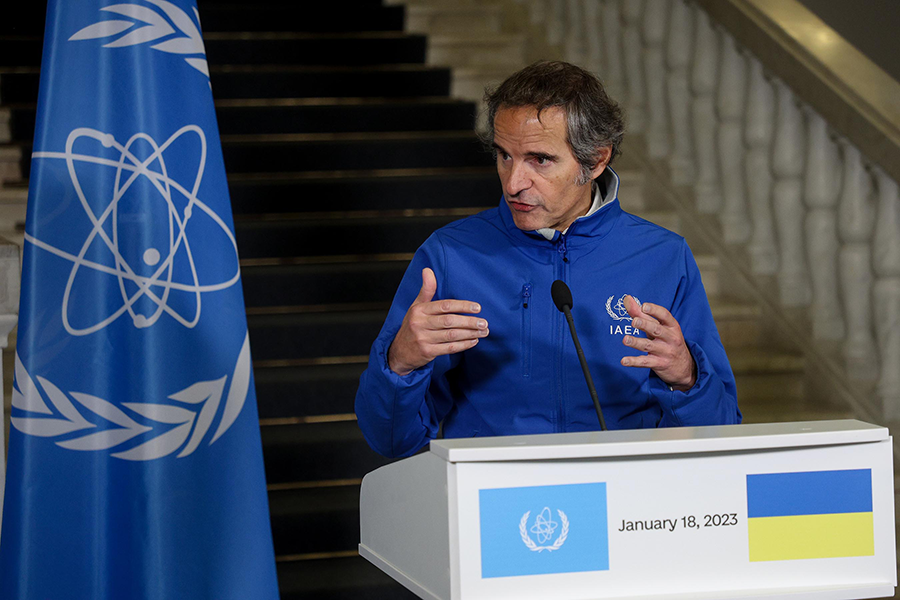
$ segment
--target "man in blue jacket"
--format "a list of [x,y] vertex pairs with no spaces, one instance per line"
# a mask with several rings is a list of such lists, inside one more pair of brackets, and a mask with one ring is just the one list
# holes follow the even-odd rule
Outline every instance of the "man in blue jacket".
[[363,434],[375,451],[390,457],[414,454],[442,431],[445,438],[594,430],[600,427],[563,314],[556,310],[549,291],[556,278],[568,283],[574,298],[573,314],[609,429],[740,423],[734,378],[717,332],[696,264],[684,238],[621,210],[617,197],[618,177],[609,167],[625,134],[621,113],[595,76],[566,62],[539,62],[515,74],[487,96],[489,133],[504,194],[498,207],[441,227],[419,248],[405,274],[381,332],[374,343],[356,398],[356,411]]

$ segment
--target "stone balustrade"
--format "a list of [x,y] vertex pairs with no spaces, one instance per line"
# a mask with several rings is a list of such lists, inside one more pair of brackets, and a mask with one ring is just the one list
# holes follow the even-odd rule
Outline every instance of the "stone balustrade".
[[883,419],[900,421],[900,199],[897,182],[850,141],[833,129],[822,115],[740,43],[698,3],[685,0],[574,0],[550,2],[520,0],[536,21],[545,20],[549,43],[560,43],[566,58],[599,72],[613,95],[625,106],[629,134],[643,134],[648,158],[667,164],[672,184],[692,187],[697,212],[716,216],[724,243],[746,252],[753,276],[776,276],[780,306],[805,309],[810,316],[810,340],[839,345],[848,382],[874,382]]

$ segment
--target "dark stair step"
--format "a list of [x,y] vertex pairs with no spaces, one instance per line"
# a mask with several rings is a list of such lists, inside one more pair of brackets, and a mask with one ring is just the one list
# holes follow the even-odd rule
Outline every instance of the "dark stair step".
[[[472,130],[474,126],[475,107],[472,103],[440,97],[436,98],[386,99],[315,99],[225,100],[217,103],[216,112],[221,135],[238,134],[294,133],[415,131]],[[25,142],[32,140],[35,127],[36,109],[34,103],[9,105],[12,141]]]
[[429,98],[402,98],[396,99],[366,98],[334,99],[310,99],[222,101],[217,106],[217,119],[221,134],[306,133],[338,133],[363,132],[473,130],[475,118],[475,107],[473,103],[439,97]]
[[3,105],[21,103],[36,103],[37,99],[39,83],[39,69],[35,67],[19,68],[6,68],[0,67],[0,95]]
[[275,311],[281,307],[300,306],[320,306],[324,307],[347,303],[364,304],[389,304],[409,263],[405,260],[387,260],[382,262],[358,261],[336,264],[253,266],[242,268],[242,274],[245,302],[250,313],[263,312],[270,307]]
[[[286,66],[278,65],[238,65],[210,66],[214,97],[218,99],[230,98],[321,97],[393,97],[448,96],[450,91],[450,69],[415,65],[397,65],[346,67]],[[0,69],[0,96],[4,103],[34,103],[37,99],[39,76],[38,67],[20,69]]]
[[268,484],[362,478],[365,474],[392,461],[380,455],[370,448],[360,432],[357,421],[351,421],[262,426],[261,430],[266,476]]
[[18,35],[0,36],[0,67],[23,67],[27,66],[36,67],[40,65],[42,52],[42,37],[39,35],[32,35],[26,36]]
[[211,66],[213,91],[216,98],[304,97],[385,97],[448,96],[450,92],[450,69],[413,64],[402,65],[331,67],[262,65],[250,66]]
[[209,63],[213,65],[283,64],[304,65],[367,65],[424,63],[426,56],[426,38],[421,35],[410,35],[399,32],[344,34],[258,33],[215,33],[205,36],[205,44]]
[[28,2],[8,3],[4,6],[4,18],[0,20],[0,36],[42,36],[44,32],[47,4],[46,0],[33,0]]
[[256,6],[249,2],[224,5],[201,0],[199,11],[204,32],[223,31],[291,31],[320,32],[397,31],[404,28],[405,11],[403,6],[383,6],[379,3],[370,1],[340,2],[317,2],[312,9],[307,2],[286,1],[267,6]]
[[242,259],[250,264],[255,259],[294,257],[318,257],[338,254],[347,255],[366,255],[376,250],[381,253],[413,253],[436,229],[458,219],[452,215],[439,217],[379,218],[314,219],[290,218],[279,220],[242,220],[235,223],[236,236]]
[[[284,64],[303,65],[370,65],[404,63],[424,63],[426,55],[426,37],[419,35],[410,35],[399,32],[343,34],[275,33],[254,33],[242,29],[241,33],[212,33],[204,35],[204,43],[210,65]],[[0,38],[0,66],[19,67],[29,66],[38,68],[41,64],[42,36],[24,38],[14,37]],[[118,52],[129,52],[127,48]]]
[[355,396],[361,374],[366,367],[366,363],[351,363],[349,364],[318,364],[294,367],[254,367],[254,375],[259,415],[261,419],[269,419],[326,415],[337,413],[353,413]]
[[[222,148],[227,173],[265,172],[269,173],[292,172],[300,168],[311,171],[321,170],[330,171],[338,169],[355,170],[444,167],[483,167],[491,164],[491,159],[473,132],[422,132],[347,134],[307,134],[228,136],[222,138]],[[32,144],[29,140],[16,143],[22,150],[21,166],[24,178],[30,174]]]
[[359,507],[360,485],[339,485],[269,491],[269,506],[275,551],[276,555],[292,555],[319,552],[337,552],[357,549],[360,538]]
[[308,313],[281,315],[248,315],[248,322],[254,361],[287,361],[310,360],[322,357],[366,356],[384,321],[387,311],[356,311],[325,313]]
[[[204,33],[219,31],[296,31],[319,32],[380,31],[398,31],[403,29],[405,12],[402,6],[383,6],[379,0],[344,0],[338,3],[317,3],[314,10],[310,10],[308,4],[290,0],[265,1],[256,3],[212,0],[200,0],[198,7]],[[4,19],[0,19],[0,36],[43,36],[45,24],[46,0],[30,0],[11,7],[4,7]],[[118,17],[109,13],[98,13],[97,16]],[[95,22],[87,21],[85,26]]]
[[359,556],[344,557],[316,560],[294,561],[283,561],[278,563],[278,576],[282,600],[414,600],[418,597]]
[[463,169],[425,169],[382,172],[378,174],[356,173],[346,171],[286,174],[281,178],[270,178],[242,175],[235,175],[229,178],[229,184],[232,206],[235,215],[288,212],[293,213],[320,211],[338,202],[342,210],[379,210],[457,208],[477,206],[496,206],[502,193],[495,167],[479,167]]
[[226,170],[230,173],[263,172],[291,172],[301,168],[306,171],[355,170],[409,168],[489,166],[493,161],[473,132],[429,132],[322,134],[296,134],[257,136],[229,136],[222,138]]

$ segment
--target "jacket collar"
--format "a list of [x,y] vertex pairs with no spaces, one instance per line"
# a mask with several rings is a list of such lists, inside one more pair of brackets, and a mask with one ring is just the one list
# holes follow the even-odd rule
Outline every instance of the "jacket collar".
[[607,167],[597,180],[597,184],[601,187],[601,195],[604,187],[606,192],[603,196],[603,205],[594,212],[576,219],[570,226],[564,235],[557,231],[550,241],[537,231],[523,231],[516,226],[505,198],[501,197],[499,209],[500,217],[510,236],[515,240],[538,246],[550,248],[558,242],[561,237],[565,237],[569,246],[577,246],[588,243],[592,239],[598,239],[604,237],[612,228],[622,211],[618,199],[619,178],[611,168]]

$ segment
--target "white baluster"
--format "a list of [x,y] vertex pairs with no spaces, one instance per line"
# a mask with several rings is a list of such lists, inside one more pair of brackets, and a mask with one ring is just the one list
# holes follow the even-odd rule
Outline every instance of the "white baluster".
[[772,166],[775,177],[773,201],[780,250],[778,279],[781,304],[787,307],[805,306],[811,301],[811,292],[805,257],[805,246],[803,242],[804,207],[803,203],[804,131],[802,116],[791,91],[782,81],[776,81],[777,111]]
[[744,160],[745,156],[744,135],[744,121],[746,101],[747,75],[747,66],[745,57],[740,53],[733,38],[726,33],[722,38],[722,50],[717,102],[718,115],[720,123],[718,134],[719,162],[721,171],[720,178],[722,187],[723,205],[720,217],[724,241],[733,244],[743,244],[750,240],[751,226],[746,204],[746,190],[744,180]]
[[[604,0],[603,7],[602,23],[605,53],[605,67],[601,77],[607,90],[612,97],[618,101],[624,100],[625,90],[623,70],[624,62],[622,44],[621,0]],[[628,118],[630,130],[631,117],[629,114]]]
[[715,93],[718,77],[719,33],[713,28],[707,13],[695,6],[695,42],[691,83],[694,96],[692,111],[697,174],[695,184],[695,192],[698,211],[705,213],[717,213],[722,203],[718,167],[718,154],[716,146],[716,135],[718,124],[715,108]]
[[671,180],[675,185],[688,185],[694,181],[694,156],[692,140],[690,115],[691,109],[691,96],[688,70],[690,65],[692,45],[692,22],[690,9],[684,0],[675,0],[672,5],[667,48],[667,65],[668,69],[667,82],[669,114],[669,129],[672,135],[672,150],[669,161]]
[[775,117],[775,95],[773,87],[764,77],[762,65],[758,60],[750,58],[750,66],[746,128],[745,137],[748,148],[745,165],[746,173],[747,196],[753,223],[753,231],[748,248],[752,273],[760,275],[775,275],[778,267],[778,258],[771,201],[773,179],[770,165]]
[[582,9],[585,17],[583,26],[585,31],[586,39],[586,50],[585,67],[593,73],[600,74],[604,64],[601,16],[601,9],[603,4],[603,0],[582,0]]
[[565,16],[566,11],[565,0],[549,0],[549,13],[547,16],[547,40],[550,45],[557,46],[563,42],[566,23]]
[[875,213],[870,176],[864,167],[859,151],[848,142],[842,140],[843,160],[843,183],[838,211],[839,221],[839,233],[843,244],[840,251],[840,278],[848,333],[843,347],[848,377],[853,380],[874,381],[878,378],[878,359],[873,331],[872,308],[872,291],[873,281],[871,245],[874,227]]
[[540,25],[545,23],[547,16],[547,9],[546,0],[532,0],[529,2],[530,12],[530,17],[532,25]]
[[566,61],[576,65],[583,66],[585,59],[586,43],[584,33],[585,20],[581,0],[567,0],[565,8],[566,16],[566,25],[564,35],[564,56]]
[[877,278],[874,288],[874,312],[880,357],[880,374],[877,391],[884,419],[891,421],[900,420],[900,190],[896,182],[879,169],[875,169],[878,191],[878,210],[874,238],[873,265]]
[[807,112],[807,156],[804,183],[804,198],[807,209],[805,227],[808,260],[813,290],[811,312],[814,339],[823,340],[841,340],[844,336],[844,323],[839,299],[837,262],[838,240],[836,208],[840,191],[839,166],[837,150],[829,135],[826,122],[810,108]]
[[625,74],[628,90],[626,103],[629,129],[632,133],[643,133],[646,128],[646,98],[645,81],[643,71],[641,28],[644,1],[640,0],[627,0],[622,5],[623,32],[622,34],[625,70]]
[[667,157],[669,152],[669,136],[667,120],[665,50],[664,44],[669,10],[670,0],[646,0],[643,23],[644,59],[648,107],[648,119],[646,137],[648,155],[652,159],[661,159]]

